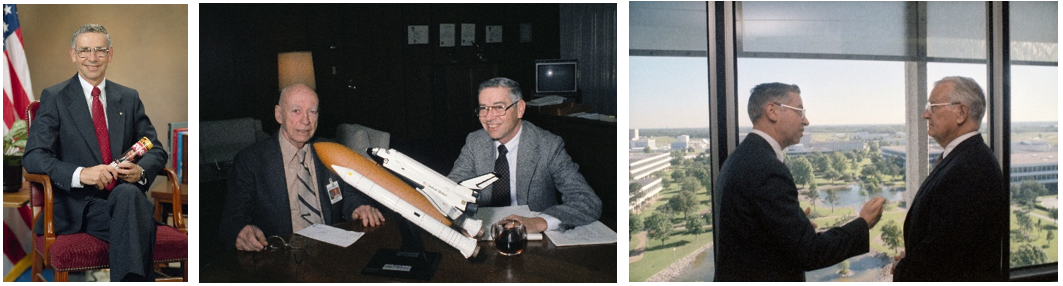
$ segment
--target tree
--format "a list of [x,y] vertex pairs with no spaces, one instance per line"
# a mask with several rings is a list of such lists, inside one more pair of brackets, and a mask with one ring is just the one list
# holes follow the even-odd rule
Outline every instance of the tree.
[[680,189],[681,192],[685,192],[687,191],[692,192],[692,193],[696,191],[700,184],[700,183],[696,178],[692,177],[685,177],[680,183],[681,188]]
[[1029,215],[1027,211],[1015,210],[1016,220],[1019,225],[1021,230],[1023,230],[1023,235],[1028,238],[1028,232],[1032,227],[1032,220]]
[[815,163],[816,169],[821,173],[825,173],[833,169],[833,162],[832,158],[828,155],[822,155],[817,157]]
[[892,250],[896,251],[899,246],[901,246],[902,238],[901,228],[900,230],[895,220],[889,220],[882,228],[882,233],[880,237],[886,245]]
[[648,146],[646,146],[643,150],[644,153],[651,153],[652,151],[652,149]]
[[671,173],[671,177],[674,182],[680,182],[684,176],[683,172],[681,172],[677,170],[676,170]]
[[839,270],[838,270],[837,274],[842,277],[847,277],[853,274],[851,273],[850,268],[850,264],[848,260],[845,260],[840,263],[837,266]]
[[827,194],[825,198],[826,202],[830,204],[831,206],[831,211],[833,214],[833,211],[835,204],[839,202],[840,198],[837,194],[837,189],[830,189],[826,191]]
[[791,167],[791,172],[796,184],[800,185],[804,185],[814,179],[812,164],[808,160],[803,157],[798,157],[794,160],[793,167]]
[[1030,265],[1042,264],[1047,261],[1047,256],[1043,250],[1032,245],[1026,244],[1021,244],[1017,250],[1011,253],[1011,267],[1018,267]]
[[709,211],[702,216],[705,222],[705,225],[710,227],[713,225],[712,218],[712,210],[710,209]]
[[701,218],[696,216],[693,216],[686,219],[686,227],[689,232],[695,234],[695,240],[698,241],[698,235],[702,230],[703,226],[703,222]]
[[865,165],[861,171],[860,170],[861,178],[862,180],[866,181],[870,178],[873,177],[878,176],[879,172],[878,168],[873,164],[868,164],[870,165]]
[[[840,179],[843,175],[842,173],[834,169],[832,169],[827,171],[824,175],[825,178],[829,179],[831,183],[834,183],[835,179]],[[843,163],[844,165],[844,160]]]
[[643,219],[640,215],[633,213],[629,213],[629,236],[633,236],[639,232],[643,231],[645,228],[645,223]]
[[868,191],[869,195],[875,195],[882,191],[881,190],[880,182],[877,176],[873,176],[869,178],[867,186]]
[[659,213],[655,213],[649,217],[646,222],[646,226],[649,230],[648,237],[652,240],[660,240],[662,246],[670,235],[672,230],[672,224],[670,219],[663,214]]
[[1031,180],[1026,180],[1019,185],[1017,194],[1015,191],[1015,187],[1012,188],[1013,194],[1013,198],[1018,201],[1027,208],[1033,208],[1037,203],[1037,197],[1047,194],[1047,189],[1041,184]]
[[808,197],[812,205],[812,206],[814,210],[816,205],[816,201],[818,201],[819,197],[819,193],[817,190],[817,184],[814,180],[810,183],[809,190],[806,194],[806,197]]
[[1058,209],[1056,208],[1050,208],[1048,212],[1050,216],[1053,220],[1053,222],[1057,224],[1058,222],[1057,215],[1058,217]]
[[642,190],[641,190],[643,186],[639,183],[638,182],[634,182],[629,184],[629,204],[634,204],[638,202],[644,194],[643,194]]
[[847,159],[845,155],[841,152],[836,151],[836,152],[831,153],[831,157],[833,162],[833,168],[838,174],[846,172],[848,168]]
[[1055,236],[1054,235],[1054,231],[1050,230],[1048,230],[1046,235],[1046,239],[1048,243],[1051,243]]
[[671,209],[676,212],[683,213],[684,218],[689,218],[690,213],[696,210],[698,204],[696,196],[692,191],[687,190],[683,190],[678,194],[669,199],[668,203]]

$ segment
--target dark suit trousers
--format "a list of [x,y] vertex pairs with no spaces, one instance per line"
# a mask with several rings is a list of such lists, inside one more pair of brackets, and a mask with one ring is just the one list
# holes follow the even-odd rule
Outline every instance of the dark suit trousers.
[[111,281],[153,280],[154,271],[152,261],[152,254],[156,233],[156,226],[153,218],[154,206],[146,197],[142,191],[132,184],[118,184],[110,193],[106,199],[91,196],[86,205],[85,226],[87,233],[109,244],[110,266],[110,273]]

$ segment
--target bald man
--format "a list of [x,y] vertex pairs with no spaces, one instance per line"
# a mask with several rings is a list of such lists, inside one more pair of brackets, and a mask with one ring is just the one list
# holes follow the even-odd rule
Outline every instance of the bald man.
[[266,238],[270,236],[286,237],[313,224],[334,224],[346,220],[361,220],[364,226],[377,226],[385,219],[378,209],[373,207],[370,200],[330,171],[317,157],[312,144],[318,140],[313,137],[317,127],[318,113],[318,98],[316,92],[306,84],[294,84],[282,90],[280,99],[275,108],[275,118],[281,125],[278,133],[243,150],[235,157],[232,172],[229,177],[227,198],[221,224],[220,236],[226,248],[244,251],[259,251],[267,246]]

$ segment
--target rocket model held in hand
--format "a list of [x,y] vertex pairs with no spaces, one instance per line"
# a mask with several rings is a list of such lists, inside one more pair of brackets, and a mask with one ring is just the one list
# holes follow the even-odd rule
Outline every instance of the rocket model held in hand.
[[476,255],[479,250],[474,235],[480,235],[482,222],[471,218],[464,212],[475,211],[477,192],[472,190],[483,188],[498,179],[492,174],[486,174],[457,184],[417,162],[394,150],[375,149],[370,152],[381,157],[386,165],[419,186],[417,190],[389,172],[380,165],[362,156],[340,144],[328,142],[314,143],[314,147],[321,161],[346,182],[441,240],[457,249],[466,258]]

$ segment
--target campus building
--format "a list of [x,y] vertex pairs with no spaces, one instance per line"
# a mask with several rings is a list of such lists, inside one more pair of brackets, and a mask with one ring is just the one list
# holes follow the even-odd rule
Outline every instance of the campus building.
[[629,193],[629,211],[640,205],[646,200],[656,196],[663,188],[662,179],[653,176],[653,173],[659,171],[669,168],[671,157],[669,153],[629,153],[629,173],[631,180],[629,183],[639,183],[642,187],[640,188],[641,196],[633,201],[634,193]]
[[[1027,180],[1032,180],[1042,184],[1053,194],[1058,192],[1058,159],[1056,151],[1042,152],[1021,152],[1014,150],[1011,156],[1010,183],[1017,184]],[[883,157],[898,157],[902,168],[905,166],[906,153],[905,146],[888,146],[881,148]],[[930,162],[931,166],[935,165],[941,158],[943,151],[941,147],[934,145],[929,148]]]

